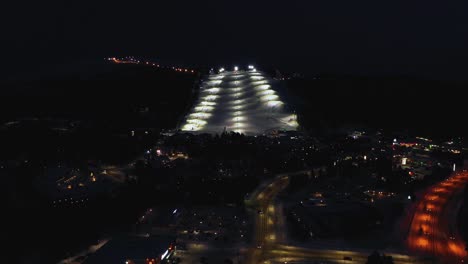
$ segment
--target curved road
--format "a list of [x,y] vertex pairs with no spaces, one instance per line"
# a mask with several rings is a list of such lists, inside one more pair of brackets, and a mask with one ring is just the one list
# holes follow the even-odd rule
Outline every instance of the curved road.
[[424,195],[415,208],[414,216],[410,228],[407,240],[407,245],[411,252],[420,254],[434,256],[440,259],[444,263],[461,263],[468,261],[464,243],[457,231],[456,223],[458,210],[461,204],[463,193],[465,186],[468,182],[468,173],[464,171],[456,174],[445,180],[429,188]]
[[[276,196],[288,186],[290,177],[295,175],[307,173],[310,171],[301,171],[297,172],[281,174],[276,177],[270,182],[265,183],[259,187],[246,200],[246,205],[254,209],[255,219],[255,229],[254,246],[249,249],[247,253],[247,263],[253,264],[292,261],[322,261],[343,262],[345,257],[351,258],[345,263],[365,263],[371,252],[347,251],[336,250],[333,248],[319,247],[321,248],[304,248],[296,246],[288,245],[284,238],[285,228],[281,213],[276,202]],[[410,263],[429,263],[425,259],[399,254],[386,254],[393,257],[395,263],[409,264]]]

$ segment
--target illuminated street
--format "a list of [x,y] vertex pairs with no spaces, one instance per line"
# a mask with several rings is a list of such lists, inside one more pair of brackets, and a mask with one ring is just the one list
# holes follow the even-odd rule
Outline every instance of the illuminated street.
[[464,243],[457,230],[456,224],[457,214],[464,188],[468,180],[468,173],[464,172],[455,175],[431,187],[426,191],[423,197],[418,203],[416,207],[407,240],[408,247],[413,252],[437,257],[444,263],[460,263],[466,261],[466,253]]
[[206,258],[215,263],[223,263],[227,257],[233,260],[233,263],[242,263],[239,259],[239,254],[243,252],[243,248],[237,246],[229,247],[217,247],[211,244],[206,243],[198,242],[196,243],[187,243],[187,250],[178,250],[175,256],[180,258],[182,263],[199,263],[201,258]]
[[188,132],[220,133],[224,131],[232,131],[247,134],[260,134],[273,129],[280,130],[296,130],[298,126],[296,115],[288,112],[283,101],[281,101],[279,96],[273,86],[277,83],[268,77],[263,73],[255,70],[251,65],[248,71],[237,70],[231,71],[221,71],[217,74],[210,74],[202,84],[199,93],[199,97],[191,112],[186,117],[181,129]]
[[278,243],[277,238],[282,237],[278,234],[278,230],[276,227],[278,213],[275,207],[275,197],[280,192],[288,185],[289,180],[289,176],[285,174],[277,176],[274,181],[265,186],[261,186],[256,192],[252,193],[250,199],[247,203],[253,206],[257,210],[255,216],[255,221],[254,242],[256,246],[249,251],[249,255],[248,257],[249,263],[259,263],[260,260],[264,258],[266,253]]
[[[278,245],[275,249],[270,251],[269,254],[270,260],[275,259],[305,260],[328,261],[334,263],[366,263],[369,252],[350,251],[327,249],[309,249],[291,246],[282,245]],[[415,258],[404,255],[398,254],[387,254],[392,256],[395,263],[428,263]],[[343,262],[346,256],[347,260],[346,262]]]
[[[279,175],[271,182],[260,186],[256,191],[252,193],[246,203],[249,206],[255,208],[256,212],[255,217],[255,246],[248,251],[248,263],[277,263],[294,262],[325,261],[333,263],[340,263],[346,259],[346,263],[365,263],[371,251],[361,251],[337,250],[326,246],[314,248],[307,248],[296,246],[288,245],[288,241],[283,241],[278,238],[284,238],[286,230],[284,227],[278,227],[278,223],[284,222],[279,219],[281,215],[276,207],[276,197],[280,192],[286,188],[289,183],[290,178],[309,171],[300,171],[293,173],[287,173]],[[397,253],[387,253],[387,255],[392,256],[395,263],[430,263],[430,261],[420,258]]]

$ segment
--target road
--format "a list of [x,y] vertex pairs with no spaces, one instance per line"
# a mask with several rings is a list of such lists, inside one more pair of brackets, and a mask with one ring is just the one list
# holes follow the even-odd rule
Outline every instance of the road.
[[[275,249],[271,250],[267,255],[269,260],[280,259],[284,259],[284,261],[299,260],[306,260],[327,261],[337,263],[366,263],[368,255],[370,255],[370,252],[349,251],[328,249],[317,249],[303,248],[292,246],[282,245],[278,245]],[[422,261],[417,258],[401,254],[391,253],[393,254],[387,254],[393,256],[394,263],[425,263]],[[350,260],[343,261],[346,256]]]
[[99,241],[95,244],[90,246],[86,249],[71,257],[62,260],[57,264],[79,264],[84,262],[88,256],[89,255],[94,253],[110,241],[110,239],[104,239]]
[[456,174],[444,181],[430,187],[419,201],[414,210],[414,215],[411,224],[407,239],[407,246],[412,252],[437,257],[443,263],[460,263],[468,261],[464,243],[457,230],[457,214],[462,201],[464,188],[468,182],[468,173],[464,171]]
[[[246,203],[250,208],[254,209],[255,221],[255,230],[254,245],[247,251],[247,263],[255,264],[262,263],[266,264],[269,263],[297,261],[326,261],[344,263],[365,263],[372,250],[364,252],[335,250],[334,248],[327,248],[327,245],[317,248],[306,248],[289,245],[285,238],[286,230],[284,224],[285,220],[280,208],[277,208],[282,205],[276,200],[277,195],[288,186],[290,178],[295,175],[307,173],[310,171],[297,171],[299,172],[281,174],[275,177],[272,181],[265,183],[260,186],[246,199]],[[386,253],[394,258],[394,264],[425,263],[429,262],[419,257],[414,257],[396,253]]]
[[190,242],[186,244],[188,249],[182,250],[178,249],[175,254],[176,259],[178,256],[181,260],[181,263],[194,263],[192,264],[200,263],[200,258],[206,258],[208,263],[225,263],[224,261],[228,259],[232,260],[234,264],[239,264],[244,262],[241,257],[245,252],[243,247],[238,245],[232,245],[231,247],[221,246],[216,246],[212,244],[203,242]]
[[255,234],[254,241],[255,247],[251,248],[248,253],[248,263],[259,263],[264,256],[267,250],[271,249],[277,241],[277,232],[275,222],[277,219],[277,209],[275,206],[275,198],[279,192],[281,192],[289,183],[289,175],[283,174],[278,176],[272,181],[269,184],[262,186],[253,193],[250,197],[248,203],[256,210],[255,215]]

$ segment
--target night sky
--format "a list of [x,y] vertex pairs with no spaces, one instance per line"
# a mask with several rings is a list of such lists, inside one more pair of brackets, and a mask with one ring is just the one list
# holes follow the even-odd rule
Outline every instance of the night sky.
[[284,1],[154,1],[147,3],[116,1],[16,1],[3,8],[2,20],[2,50],[4,54],[2,73],[6,75],[42,70],[83,61],[99,59],[107,56],[132,55],[188,64],[213,65],[227,63],[252,63],[273,65],[285,69],[311,73],[318,72],[367,75],[380,74],[412,75],[448,79],[466,79],[468,52],[468,28],[468,1],[352,1],[346,0]]

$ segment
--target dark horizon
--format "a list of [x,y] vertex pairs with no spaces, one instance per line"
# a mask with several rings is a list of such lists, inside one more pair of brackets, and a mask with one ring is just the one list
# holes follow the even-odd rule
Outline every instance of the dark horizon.
[[23,5],[9,3],[12,12],[8,12],[5,19],[9,26],[4,33],[5,39],[2,72],[6,79],[42,68],[57,67],[105,57],[131,55],[191,65],[219,65],[227,62],[269,65],[289,71],[297,71],[307,74],[324,73],[371,76],[376,75],[400,75],[426,79],[466,80],[468,52],[465,47],[468,41],[468,19],[463,12],[468,7],[468,3],[448,3],[444,6],[427,2],[423,4],[394,1],[388,5],[372,2],[321,1],[312,3],[291,2],[286,5],[273,2],[263,3],[227,3],[210,1],[206,2],[135,4],[117,1],[111,3],[27,3],[30,8],[24,9]]

